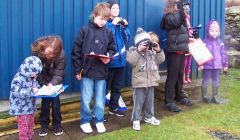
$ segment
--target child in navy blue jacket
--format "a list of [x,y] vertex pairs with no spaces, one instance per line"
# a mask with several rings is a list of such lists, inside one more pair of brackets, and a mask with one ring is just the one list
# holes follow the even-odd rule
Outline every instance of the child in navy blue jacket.
[[32,139],[34,134],[33,130],[34,126],[34,112],[36,112],[36,105],[34,97],[33,97],[40,87],[40,86],[36,79],[37,75],[42,71],[42,65],[41,61],[38,57],[34,56],[30,56],[25,59],[19,68],[17,72],[12,81],[11,85],[9,102],[10,106],[9,113],[11,115],[17,116],[18,125],[19,133],[19,139],[21,140]]
[[[72,60],[77,80],[80,80],[80,86],[81,100],[80,98],[81,106],[81,124],[80,126],[84,133],[89,133],[93,132],[90,123],[92,120],[96,126],[98,132],[102,133],[106,131],[106,129],[103,123],[104,121],[105,98],[106,88],[106,81],[108,74],[108,68],[106,64],[111,60],[107,58],[97,58],[89,57],[88,54],[96,54],[104,56],[109,55],[110,57],[114,55],[115,51],[114,46],[114,39],[112,34],[110,30],[105,27],[105,25],[111,14],[109,4],[103,2],[98,4],[93,11],[90,20],[88,24],[81,29],[74,43],[74,46],[72,50]],[[92,97],[94,97],[94,102],[93,109],[91,112],[90,105]]]
[[111,17],[106,24],[107,28],[109,28],[113,34],[114,35],[115,43],[115,48],[117,52],[114,56],[112,61],[108,64],[109,69],[109,73],[107,81],[107,91],[110,91],[110,98],[109,105],[110,109],[109,114],[112,115],[120,116],[124,116],[124,111],[127,109],[119,106],[119,99],[121,94],[120,91],[123,85],[124,72],[124,68],[126,65],[126,45],[129,41],[130,37],[130,32],[128,28],[128,22],[124,19],[120,17],[118,17],[120,12],[119,5],[118,1],[114,0],[108,0],[110,1],[106,2],[110,4],[111,13]]

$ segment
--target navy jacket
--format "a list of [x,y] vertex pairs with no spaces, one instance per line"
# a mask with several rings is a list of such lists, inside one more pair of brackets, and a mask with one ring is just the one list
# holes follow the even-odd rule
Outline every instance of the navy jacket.
[[82,75],[83,77],[85,76],[92,79],[100,80],[107,79],[108,72],[108,68],[106,64],[105,64],[99,59],[88,57],[85,55],[94,52],[95,54],[99,54],[106,55],[108,52],[110,56],[113,56],[115,52],[115,46],[113,35],[110,30],[105,27],[107,26],[101,27],[99,27],[95,24],[90,21],[86,26],[82,27],[76,39],[75,40],[71,55],[72,57],[72,62],[74,67],[74,71],[75,75],[79,74],[83,69]]

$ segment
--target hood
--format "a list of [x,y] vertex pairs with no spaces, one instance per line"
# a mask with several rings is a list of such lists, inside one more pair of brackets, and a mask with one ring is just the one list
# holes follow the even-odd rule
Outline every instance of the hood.
[[43,67],[41,61],[38,57],[34,56],[29,56],[31,57],[27,57],[23,62],[20,67],[19,66],[18,73],[19,73],[27,77],[30,77],[32,75],[36,75],[40,73],[41,73]]
[[[219,24],[216,20],[213,19],[209,21],[206,26],[206,35],[207,39],[213,40],[214,38],[210,36],[209,31],[209,29],[213,22],[217,22],[219,27]],[[219,35],[218,37],[215,39],[219,39]],[[221,28],[219,28],[219,29],[220,29]]]

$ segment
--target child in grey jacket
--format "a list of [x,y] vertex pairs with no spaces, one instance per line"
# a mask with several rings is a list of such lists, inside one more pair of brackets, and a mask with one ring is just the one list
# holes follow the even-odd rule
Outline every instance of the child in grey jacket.
[[[153,125],[159,125],[161,121],[154,117],[154,86],[158,86],[160,80],[160,76],[158,72],[158,64],[162,63],[165,59],[164,53],[160,47],[156,38],[158,39],[157,35],[153,33],[147,34],[142,28],[138,28],[137,33],[134,39],[135,47],[130,47],[127,55],[127,59],[128,63],[132,66],[132,77],[133,97],[134,105],[132,114],[133,128],[135,130],[140,130],[141,113],[143,109],[145,117],[144,121]],[[152,39],[151,36],[155,36]]]

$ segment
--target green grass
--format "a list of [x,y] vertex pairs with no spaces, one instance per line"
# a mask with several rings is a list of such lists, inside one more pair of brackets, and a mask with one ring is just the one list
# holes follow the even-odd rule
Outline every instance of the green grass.
[[121,140],[214,140],[207,132],[210,130],[218,130],[222,131],[227,132],[236,136],[240,137],[240,69],[230,69],[227,76],[221,76],[221,81],[220,86],[219,93],[224,93],[224,96],[229,99],[229,103],[220,105],[210,104],[197,104],[195,108],[191,111],[183,112],[173,116],[165,116],[161,118],[161,122],[160,126],[153,126],[146,124],[141,124],[141,131],[139,132],[134,131],[131,127],[118,130],[93,137],[88,137],[89,140],[94,139],[103,139],[110,140],[114,139]]

